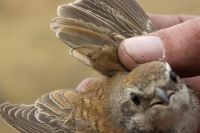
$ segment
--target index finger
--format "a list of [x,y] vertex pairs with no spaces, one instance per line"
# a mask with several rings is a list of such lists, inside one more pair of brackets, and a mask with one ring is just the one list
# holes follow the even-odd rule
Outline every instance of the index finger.
[[173,26],[177,24],[179,24],[185,21],[199,17],[200,16],[190,15],[170,15],[154,14],[149,14],[149,16],[152,22],[155,27],[155,28],[159,30],[160,29],[167,28]]

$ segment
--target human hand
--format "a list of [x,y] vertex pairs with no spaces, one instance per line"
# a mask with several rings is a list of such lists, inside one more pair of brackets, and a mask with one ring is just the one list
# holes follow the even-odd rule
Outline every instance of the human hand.
[[[142,36],[130,38],[122,42],[119,48],[119,57],[122,63],[127,69],[131,70],[139,64],[152,61],[154,60],[158,60],[163,57],[170,64],[174,71],[178,73],[181,77],[185,78],[186,82],[193,88],[200,90],[200,83],[199,85],[200,79],[200,63],[200,18],[196,16],[192,16],[184,15],[180,16],[160,15],[152,15],[151,13],[150,17],[153,23],[158,30],[159,31]],[[80,90],[85,90],[83,89],[95,79],[93,78],[83,80],[78,86],[77,89]]]
[[[123,41],[119,48],[119,57],[123,65],[130,70],[131,70],[139,64],[156,60],[159,60],[159,58],[164,58],[170,65],[175,72],[183,78],[185,78],[186,81],[192,88],[200,90],[200,59],[200,17],[183,15],[181,16],[157,15],[149,15],[153,23],[158,30],[158,31],[142,36],[130,38]],[[191,76],[193,78],[187,78]]]

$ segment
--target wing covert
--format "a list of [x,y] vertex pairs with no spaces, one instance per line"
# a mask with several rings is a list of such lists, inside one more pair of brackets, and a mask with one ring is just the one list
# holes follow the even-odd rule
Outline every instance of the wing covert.
[[[127,38],[131,37],[145,34],[151,32],[155,30],[149,18],[143,10],[137,3],[135,0],[77,0],[71,3],[59,6],[57,10],[58,17],[53,19],[51,25],[51,29],[55,32],[57,37],[73,49],[71,55],[86,64],[90,66],[104,75],[111,76],[120,71],[126,71],[122,65],[121,65],[117,55],[117,49],[120,42]],[[103,55],[108,47],[113,50],[105,56]],[[105,62],[100,62],[97,60],[106,60],[106,63],[111,61],[110,65],[106,65]],[[106,72],[111,71],[111,74]],[[112,66],[117,66],[113,68]]]
[[63,90],[58,90],[44,95],[35,102],[35,104],[31,105],[19,105],[7,103],[0,105],[0,115],[4,121],[5,121],[10,125],[20,132],[25,133],[58,133],[62,132],[67,133],[71,133],[75,130],[74,119],[74,102],[79,98],[76,98],[79,94],[73,91]]

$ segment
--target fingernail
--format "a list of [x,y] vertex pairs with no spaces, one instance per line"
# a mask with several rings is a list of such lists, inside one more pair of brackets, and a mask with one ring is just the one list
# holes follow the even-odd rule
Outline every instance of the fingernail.
[[[160,59],[158,58],[162,58],[163,54],[163,49],[164,45],[162,40],[157,36],[142,36],[138,37],[135,37],[127,39],[122,42],[120,47],[124,50],[127,55],[124,54],[123,56],[127,56],[129,58],[129,63],[128,67],[130,68],[130,65],[139,64],[151,61],[158,60]],[[120,57],[121,62],[123,59],[123,57]],[[131,60],[132,62],[131,64],[130,62]],[[127,62],[123,62],[121,63],[125,63]],[[126,67],[126,64],[125,65]]]
[[84,91],[87,87],[88,85],[92,83],[95,79],[96,78],[88,78],[82,81],[81,82],[76,88],[76,89],[80,91]]

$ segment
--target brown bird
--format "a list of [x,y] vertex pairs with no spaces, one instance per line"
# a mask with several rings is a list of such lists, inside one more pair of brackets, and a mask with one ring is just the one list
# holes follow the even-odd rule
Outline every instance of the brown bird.
[[13,127],[20,132],[25,133],[193,133],[197,132],[198,125],[200,120],[200,110],[199,101],[194,91],[187,86],[171,69],[168,63],[164,61],[157,61],[139,65],[129,73],[120,63],[117,54],[118,45],[123,39],[134,36],[143,34],[154,31],[154,29],[151,22],[145,13],[134,0],[78,0],[73,3],[63,5],[58,7],[58,18],[53,19],[51,26],[57,37],[72,48],[71,55],[103,74],[94,81],[82,92],[75,90],[57,90],[44,95],[40,98],[32,105],[20,105],[5,103],[0,106],[0,113],[2,118]]

